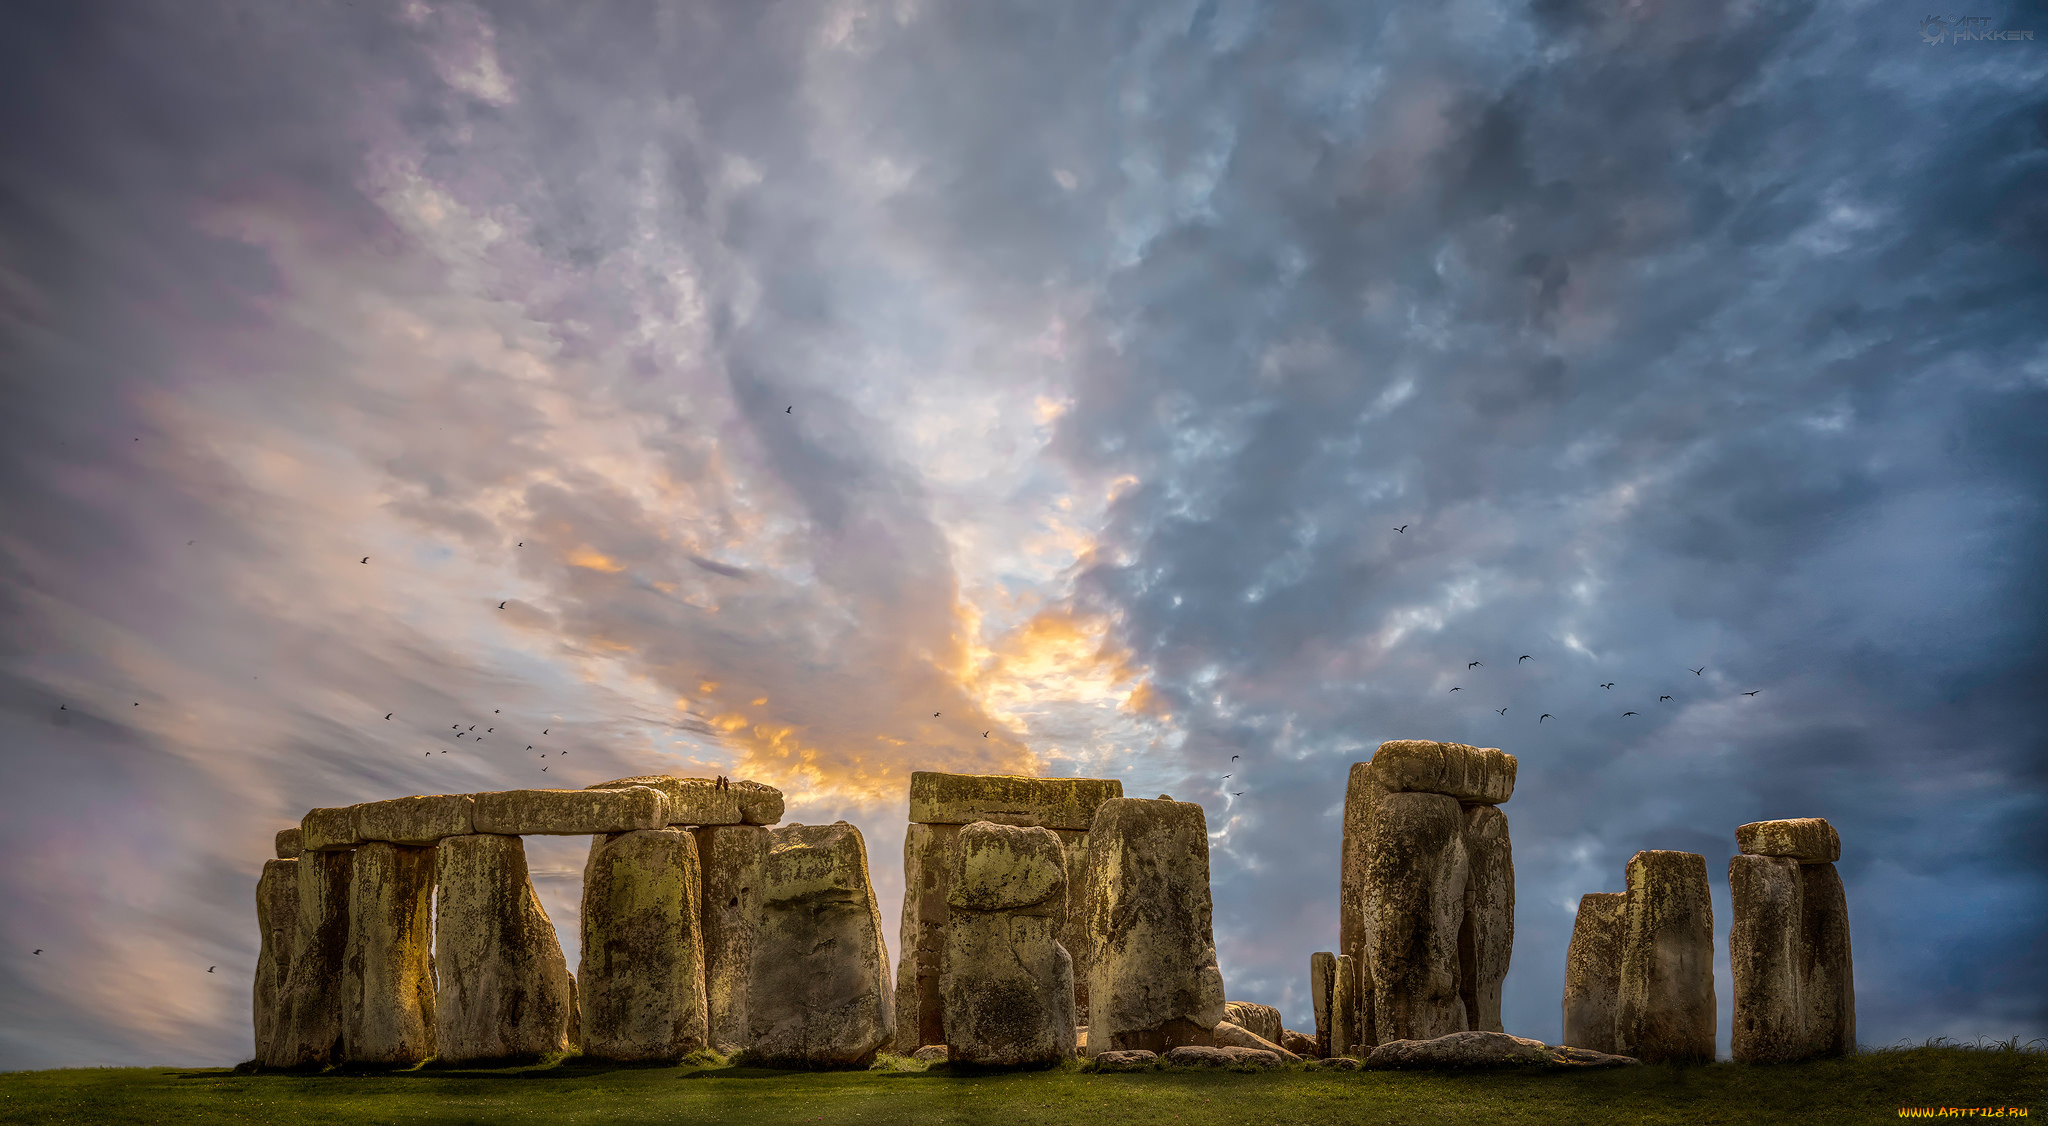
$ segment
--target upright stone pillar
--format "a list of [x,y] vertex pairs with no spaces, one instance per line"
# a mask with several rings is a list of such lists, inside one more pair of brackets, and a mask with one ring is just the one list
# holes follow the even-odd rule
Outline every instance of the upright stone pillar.
[[1460,980],[1459,937],[1465,909],[1469,864],[1464,843],[1464,820],[1457,799],[1436,793],[1402,792],[1384,796],[1370,838],[1366,875],[1365,967],[1373,984],[1376,1033],[1381,1041],[1431,1038],[1468,1030]]
[[1055,1065],[1074,1055],[1076,1043],[1072,960],[1056,938],[1067,917],[1065,863],[1060,838],[1046,828],[1006,826],[983,821],[962,828],[955,851],[948,898],[951,917],[947,927],[940,983],[948,1059],[959,1064],[1012,1067]]
[[1801,864],[1802,897],[1801,962],[1809,1050],[1814,1057],[1838,1056],[1853,1052],[1856,1046],[1856,1025],[1851,948],[1844,886],[1833,863]]
[[283,1015],[260,1062],[266,1067],[279,1068],[335,1064],[343,1060],[343,982],[347,949],[352,861],[347,850],[316,850],[303,853],[297,864],[297,918],[292,957],[280,1008]]
[[1468,803],[1462,807],[1464,823],[1463,842],[1469,865],[1459,936],[1459,987],[1469,1031],[1504,1032],[1501,1013],[1502,991],[1510,959],[1513,940],[1515,892],[1511,845],[1506,818],[1496,805]]
[[[708,1032],[712,1046],[728,1055],[748,1046],[748,985],[754,941],[762,910],[763,866],[770,842],[770,830],[761,824],[706,826],[694,830],[702,869],[702,923]],[[780,793],[775,791],[777,817],[780,810]]]
[[754,941],[747,1001],[750,1051],[770,1065],[823,1068],[865,1066],[894,1033],[893,1002],[879,914],[868,872],[864,843],[857,828],[842,821],[823,826],[789,825],[773,830],[762,868],[762,916]]
[[1621,951],[1625,929],[1625,893],[1590,893],[1581,898],[1568,950],[1563,1003],[1563,1044],[1609,1054],[1617,1054],[1615,1035]]
[[435,882],[433,849],[376,841],[363,844],[353,852],[348,934],[344,978],[343,1056],[351,1063],[411,1067],[436,1053],[435,996],[431,948],[432,904]]
[[896,1052],[907,1056],[923,1045],[945,1043],[943,995],[940,986],[947,924],[951,916],[948,903],[950,872],[962,826],[912,823],[907,828],[904,845],[905,885],[899,932],[899,955],[894,1002]]
[[279,1027],[284,1023],[290,968],[298,921],[298,859],[266,860],[256,891],[260,947],[255,978],[253,1003],[255,1058],[260,1061],[268,1059]]
[[583,1051],[594,1058],[625,1061],[677,1059],[705,1046],[707,1018],[704,984],[699,865],[695,838],[685,829],[662,828],[609,833],[596,837],[586,866],[582,904],[582,951],[577,983]]
[[1371,1046],[1362,1043],[1359,1016],[1360,971],[1357,962],[1349,955],[1339,954],[1334,959],[1330,998],[1330,1057],[1359,1057],[1369,1052]]
[[1091,827],[1082,909],[1093,944],[1089,965],[1089,1057],[1111,1050],[1144,1049],[1162,1053],[1177,1045],[1209,1043],[1224,1012],[1225,995],[1213,941],[1207,834],[1201,806],[1168,800],[1113,798],[1101,802]]
[[1317,1044],[1318,1058],[1332,1058],[1333,996],[1336,973],[1335,955],[1331,952],[1314,952],[1310,960],[1310,988]]
[[1712,951],[1713,918],[1704,856],[1674,851],[1640,851],[1630,860],[1627,871],[1626,918],[1620,966],[1616,1019],[1617,1052],[1649,1062],[1712,1062],[1716,1022]]
[[529,1059],[569,1050],[574,1001],[566,962],[554,928],[531,883],[522,838],[508,835],[478,834],[443,838],[437,846],[436,959],[439,987],[435,1009],[438,1058],[447,1063]]
[[1743,1062],[1780,1062],[1843,1054],[1855,1048],[1854,1005],[1845,896],[1833,863],[1840,855],[1840,838],[1824,819],[1812,818],[1749,823],[1736,829],[1741,854],[1730,860],[1730,878],[1734,916],[1730,937],[1731,974],[1734,980],[1733,1057]]

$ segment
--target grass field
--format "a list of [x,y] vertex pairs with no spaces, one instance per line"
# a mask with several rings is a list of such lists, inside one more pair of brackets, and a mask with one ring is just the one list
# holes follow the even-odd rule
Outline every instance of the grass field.
[[1320,1126],[1343,1123],[1737,1123],[1897,1121],[1901,1107],[2022,1107],[2048,1114],[2048,1054],[2028,1050],[1925,1047],[1867,1052],[1848,1059],[1787,1066],[1644,1067],[1569,1074],[1480,1073],[1434,1074],[1286,1070],[1256,1073],[1167,1070],[1111,1075],[1084,1074],[1077,1067],[1034,1073],[963,1077],[885,1057],[886,1070],[808,1074],[725,1067],[620,1068],[566,1061],[549,1066],[487,1071],[424,1069],[372,1075],[239,1075],[225,1069],[80,1069],[0,1074],[0,1124],[107,1126],[132,1123],[485,1124],[731,1123],[761,1126],[801,1123],[953,1124],[1131,1126],[1151,1124]]

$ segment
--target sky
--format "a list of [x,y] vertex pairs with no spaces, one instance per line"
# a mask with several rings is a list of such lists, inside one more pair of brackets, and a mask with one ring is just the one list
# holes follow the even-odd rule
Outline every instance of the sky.
[[[1518,881],[1506,1029],[1555,1043],[1572,914],[1582,893],[1617,890],[1637,849],[1703,853],[1713,882],[1721,1052],[1728,1051],[1727,864],[1741,822],[1820,815],[1841,832],[1862,1043],[2048,1035],[2048,441],[2048,10],[1991,6],[1980,29],[2041,29],[2033,39],[1959,40],[1920,10],[1875,3],[875,2],[25,2],[0,13],[0,1069],[113,1064],[228,1064],[250,1057],[255,881],[274,834],[312,808],[409,794],[588,784],[651,771],[758,778],[786,791],[791,821],[859,825],[895,959],[907,780],[913,769],[1106,777],[1203,806],[1226,991],[1309,1029],[1308,956],[1334,947],[1343,779],[1388,738],[1500,746],[1521,762],[1509,817]],[[583,838],[531,838],[537,885],[574,965]]]

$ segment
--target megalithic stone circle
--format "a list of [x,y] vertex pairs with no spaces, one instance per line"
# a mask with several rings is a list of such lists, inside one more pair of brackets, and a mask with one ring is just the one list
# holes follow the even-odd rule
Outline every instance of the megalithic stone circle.
[[343,979],[343,1058],[351,1063],[411,1067],[436,1053],[435,995],[431,949],[434,849],[372,841],[353,850],[347,940]]
[[522,838],[506,835],[474,834],[443,838],[437,846],[436,961],[439,988],[435,1009],[438,1058],[449,1063],[529,1059],[570,1049],[574,1003],[568,968],[557,935],[531,882]]
[[1060,838],[1050,829],[981,822],[962,827],[953,857],[948,902],[951,914],[941,963],[944,1039],[952,1062],[984,1066],[1050,1066],[1073,1056],[1076,1044],[1072,959],[1056,939],[1067,916],[1065,860]]
[[863,838],[853,825],[842,821],[818,826],[794,824],[774,829],[763,865],[762,915],[754,940],[747,1000],[750,1052],[772,1065],[821,1068],[865,1066],[894,1033],[893,999],[879,913],[869,875]]
[[585,868],[582,904],[582,954],[577,980],[583,1052],[594,1058],[623,1061],[675,1060],[706,1045],[707,1011],[704,989],[699,866],[695,837],[687,830],[663,828],[606,833],[595,838]]
[[1620,961],[1616,1016],[1617,1053],[1649,1062],[1712,1062],[1715,1048],[1716,1002],[1713,986],[1713,919],[1704,856],[1686,852],[1648,850],[1637,852],[1628,865],[1624,933]]

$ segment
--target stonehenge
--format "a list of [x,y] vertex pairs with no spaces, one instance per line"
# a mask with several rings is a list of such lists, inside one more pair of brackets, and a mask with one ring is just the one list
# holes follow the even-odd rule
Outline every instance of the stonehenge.
[[1463,1031],[1501,1032],[1501,994],[1513,943],[1514,876],[1507,820],[1498,807],[1512,796],[1518,760],[1497,749],[1417,740],[1383,742],[1371,760],[1351,766],[1344,808],[1340,887],[1339,950],[1323,970],[1334,977],[1326,984],[1311,982],[1317,1002],[1329,997],[1327,1017],[1319,1012],[1318,1037],[1333,1057],[1397,1040],[1424,1040]]
[[1568,953],[1564,1006],[1566,1040],[1573,1047],[1636,1058],[1644,1062],[1712,1062],[1715,1052],[1716,1002],[1713,985],[1713,918],[1704,856],[1692,853],[1648,850],[1636,852],[1626,867],[1626,892],[1583,896]]
[[457,1063],[535,1058],[572,1048],[571,1030],[577,1025],[573,987],[557,935],[530,881],[522,838],[495,834],[469,834],[442,838],[436,849],[435,957],[440,984],[435,1004],[437,1057]]
[[1834,863],[1840,857],[1840,838],[1823,818],[1746,823],[1735,831],[1740,854],[1730,859],[1729,878],[1733,912],[1729,949],[1733,994],[1732,1056],[1741,1062],[1774,1063],[1845,1054],[1855,1046],[1855,1014],[1846,901]]
[[665,828],[607,833],[594,838],[584,874],[578,993],[584,1054],[619,1061],[673,1060],[706,1046],[707,1014],[704,985],[699,866],[695,838],[688,830]]
[[1062,844],[1051,829],[997,824],[984,820],[963,827],[953,850],[947,904],[949,910],[938,991],[943,1008],[944,1041],[950,1061],[983,1066],[1050,1066],[1073,1055],[1076,1043],[1072,957],[1057,939],[1066,919],[1068,893]]
[[762,866],[762,912],[754,934],[747,991],[749,1050],[766,1064],[805,1067],[864,1067],[894,1034],[894,1006],[880,916],[868,871],[864,841],[857,828],[842,821],[820,826],[794,824],[773,830]]

